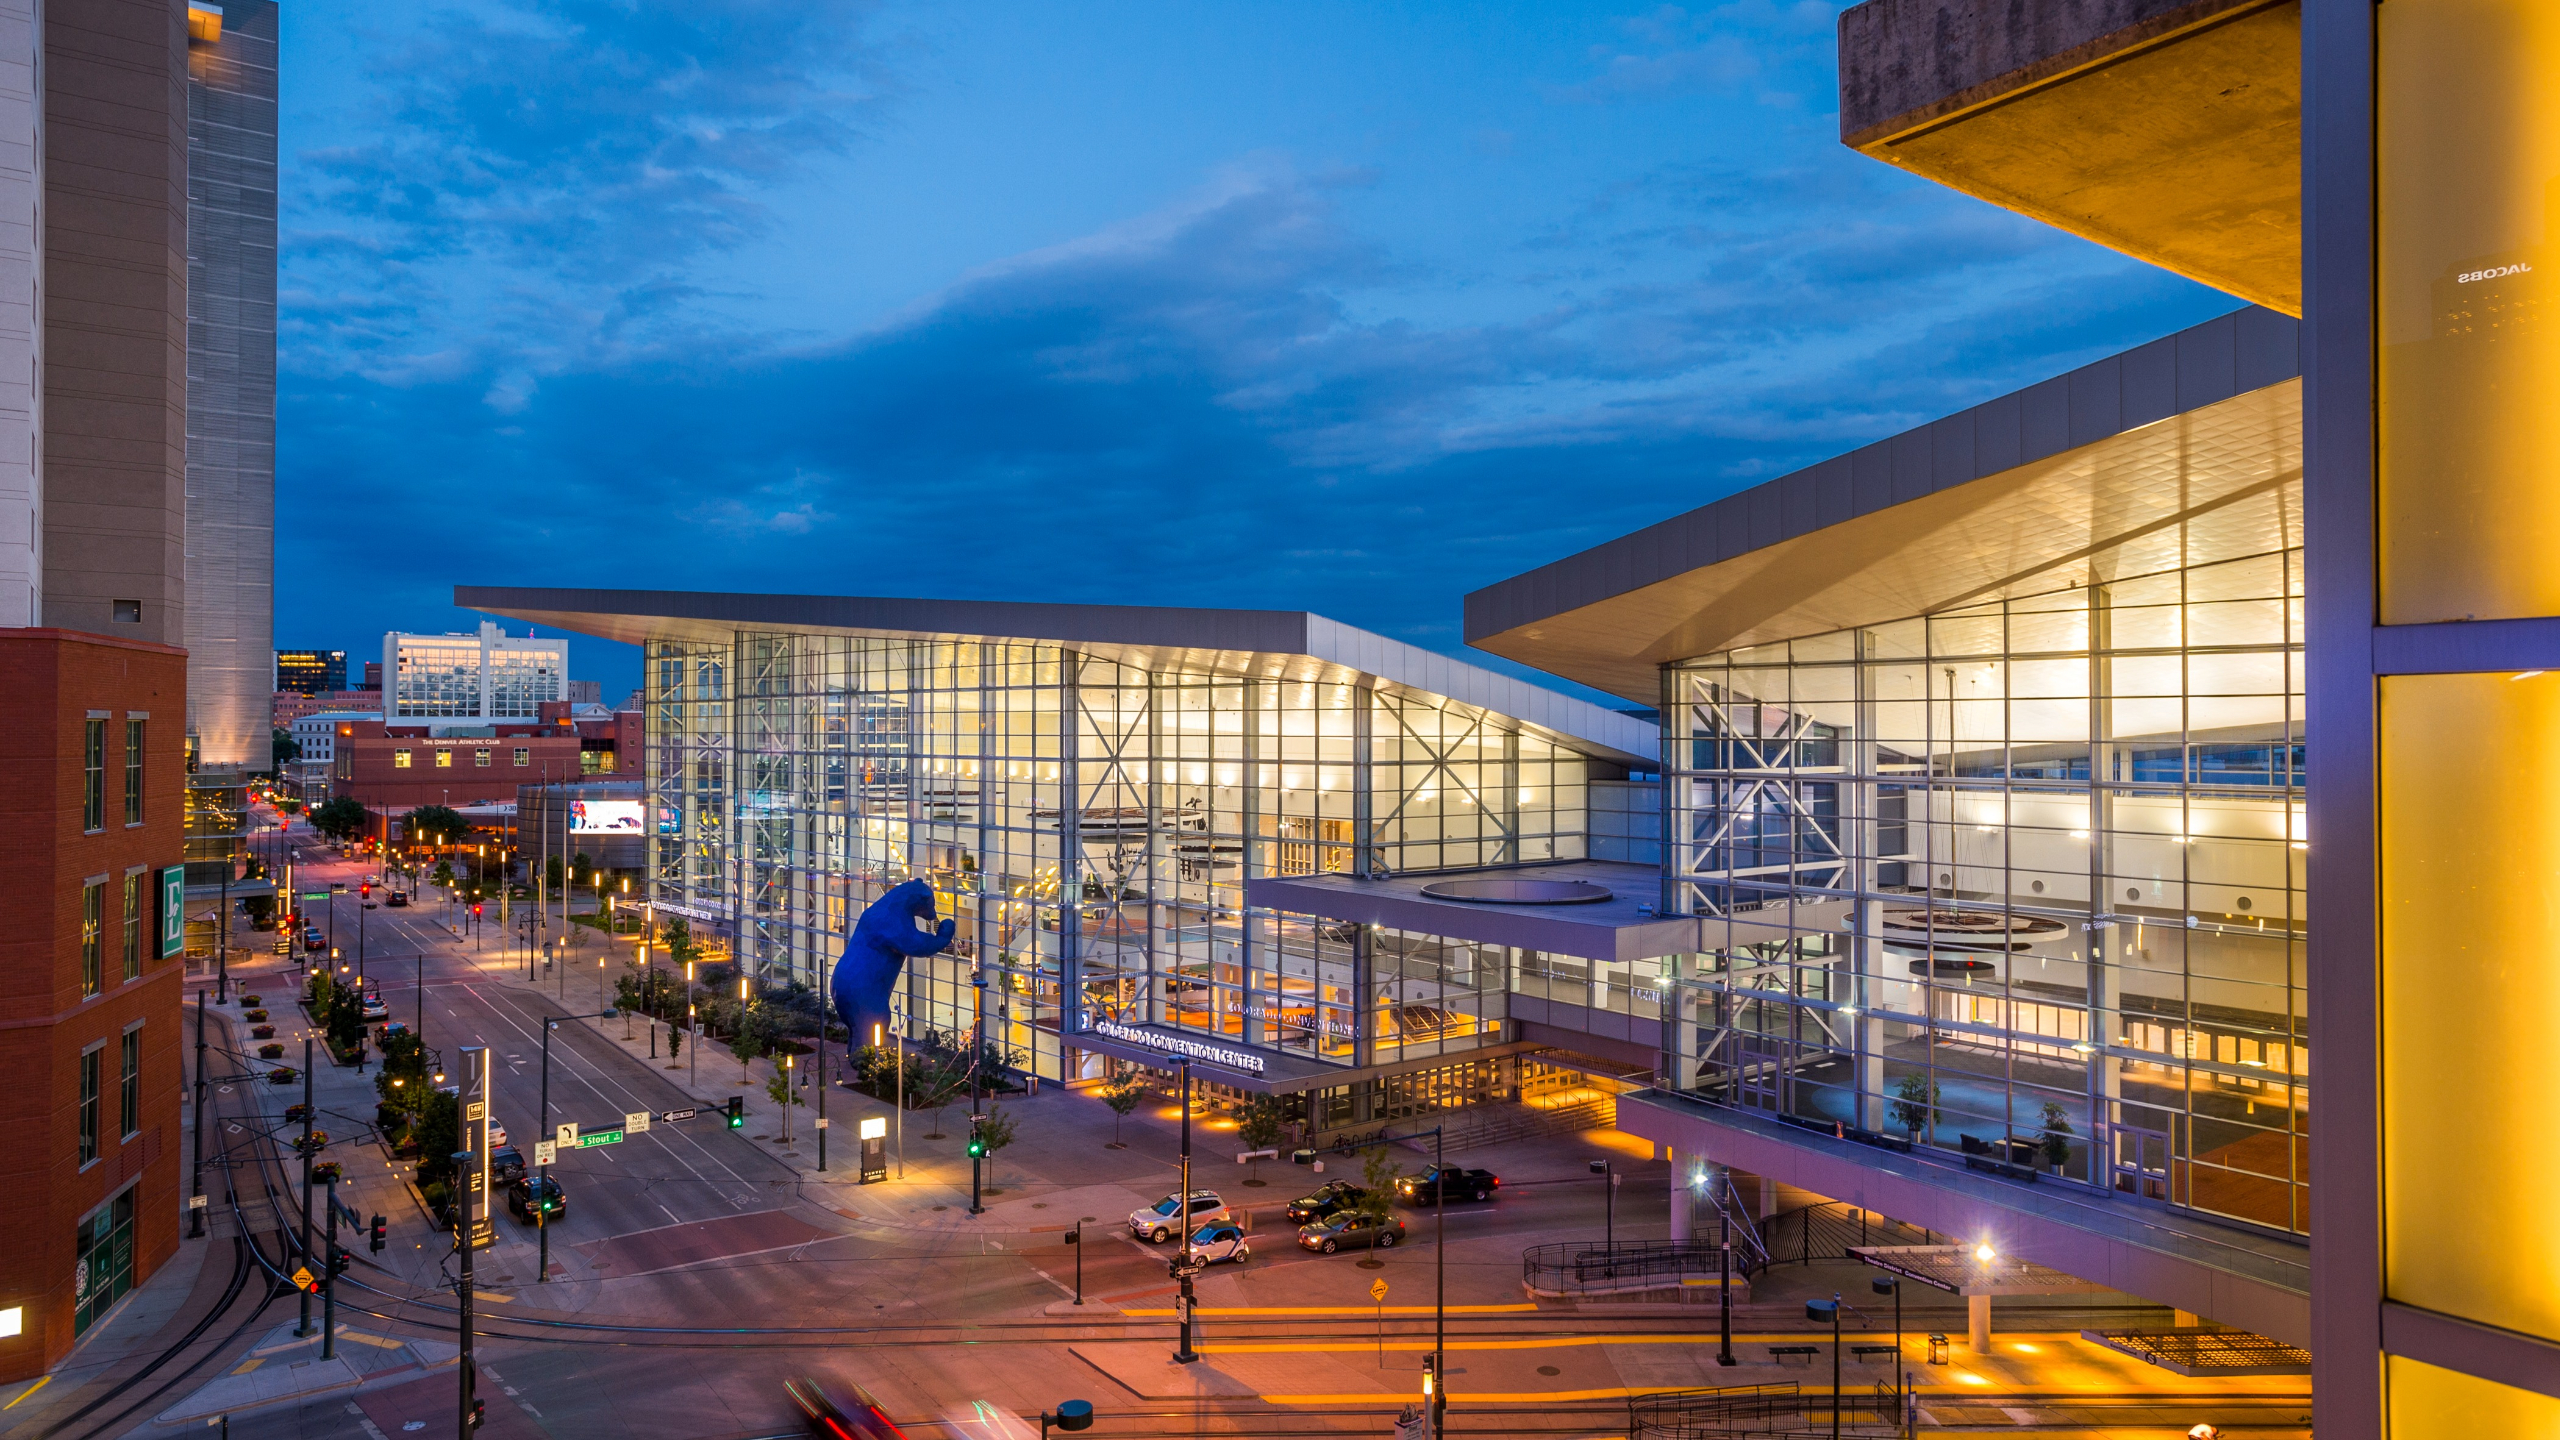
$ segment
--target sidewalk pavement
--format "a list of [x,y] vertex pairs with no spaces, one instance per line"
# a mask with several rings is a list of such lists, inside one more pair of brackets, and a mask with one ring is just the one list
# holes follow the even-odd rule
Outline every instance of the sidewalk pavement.
[[350,1388],[405,1373],[422,1372],[453,1364],[460,1352],[454,1344],[373,1333],[341,1322],[337,1328],[333,1358],[321,1359],[321,1334],[295,1335],[296,1324],[289,1322],[271,1328],[245,1356],[226,1371],[158,1413],[155,1423],[172,1426],[232,1415],[337,1389]]

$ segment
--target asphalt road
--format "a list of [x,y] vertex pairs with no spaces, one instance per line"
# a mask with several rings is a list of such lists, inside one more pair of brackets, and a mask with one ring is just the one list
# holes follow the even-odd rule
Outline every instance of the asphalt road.
[[[484,1304],[480,1356],[495,1437],[603,1435],[745,1437],[797,1432],[781,1381],[802,1372],[872,1387],[900,1417],[927,1419],[953,1404],[988,1397],[1018,1411],[1082,1394],[1151,1434],[1384,1433],[1374,1417],[1154,1415],[1068,1350],[1068,1320],[1042,1317],[1069,1294],[1080,1250],[1085,1294],[1131,1308],[1170,1308],[1169,1250],[1137,1243],[1104,1204],[1059,1204],[1042,1219],[1050,1234],[997,1243],[954,1229],[934,1201],[967,1175],[957,1136],[935,1143],[908,1132],[916,1183],[886,1191],[907,1206],[892,1220],[873,1207],[858,1217],[835,1186],[815,1183],[701,1109],[702,1117],[559,1158],[569,1213],[551,1232],[552,1278],[540,1280],[532,1229],[501,1215],[498,1245],[476,1259],[477,1285],[508,1298]],[[576,952],[564,999],[502,980],[523,971],[492,914],[480,936],[458,940],[434,906],[358,910],[364,864],[328,861],[306,836],[298,889],[345,882],[335,917],[339,948],[380,986],[393,1017],[414,1023],[448,1060],[465,1043],[493,1048],[497,1115],[526,1154],[540,1132],[543,1020],[597,1010],[593,946]],[[1355,1255],[1311,1256],[1294,1248],[1278,1208],[1314,1178],[1286,1166],[1266,1167],[1267,1187],[1235,1186],[1231,1162],[1201,1177],[1255,1210],[1256,1253],[1249,1266],[1212,1272],[1231,1305],[1337,1304],[1365,1293],[1373,1275],[1392,1279],[1396,1304],[1429,1303],[1435,1256],[1429,1212],[1407,1212],[1411,1239],[1373,1273]],[[1597,1180],[1505,1185],[1498,1202],[1450,1207],[1448,1264],[1453,1301],[1516,1300],[1521,1245],[1603,1230],[1607,1193]],[[634,1111],[701,1106],[661,1068],[608,1042],[586,1021],[564,1021],[552,1033],[549,1120],[592,1124]],[[1099,1174],[1111,1190],[1151,1197],[1174,1188],[1168,1127],[1147,1112],[1130,1118],[1127,1150],[1102,1151],[1110,1121],[1086,1100],[1049,1091],[1024,1111],[1035,1118],[1022,1150]],[[328,1396],[256,1417],[255,1435],[385,1440],[417,1416],[430,1436],[449,1432],[451,1370],[394,1389]],[[450,1337],[436,1284],[447,1259],[441,1239],[411,1207],[394,1217],[390,1273],[373,1278],[404,1301],[349,1296],[350,1323],[382,1326],[365,1308]],[[1665,1167],[1636,1161],[1615,1209],[1620,1236],[1663,1233]],[[1210,1321],[1206,1332],[1251,1338],[1367,1336],[1378,1326],[1336,1318]],[[1163,1343],[1171,1322],[1087,1310],[1086,1338]],[[1610,1433],[1554,1414],[1466,1433]],[[1467,1326],[1608,1327],[1604,1318],[1475,1316]],[[1451,1383],[1485,1389],[1497,1361],[1462,1357]],[[368,1144],[346,1145],[350,1170],[392,1171]],[[1098,1217],[1075,1250],[1053,1236],[1080,1211]],[[703,1077],[735,1075],[734,1062],[718,1047],[700,1058]],[[755,1134],[771,1129],[760,1086],[747,1089]],[[909,1428],[918,1437],[955,1433],[930,1422]],[[834,1334],[744,1332],[837,1326]],[[540,1328],[543,1316],[593,1328]],[[1389,1335],[1429,1321],[1389,1320]],[[1713,1327],[1709,1310],[1683,1328]],[[1962,1323],[1953,1309],[1932,1328]],[[342,1094],[362,1093],[339,1071]]]

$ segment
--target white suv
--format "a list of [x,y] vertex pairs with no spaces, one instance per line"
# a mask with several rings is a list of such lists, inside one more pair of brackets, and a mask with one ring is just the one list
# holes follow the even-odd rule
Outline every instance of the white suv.
[[1161,1244],[1186,1231],[1232,1218],[1222,1198],[1215,1191],[1197,1190],[1190,1193],[1187,1219],[1179,1196],[1167,1195],[1152,1206],[1133,1211],[1128,1218],[1134,1235],[1141,1239]]

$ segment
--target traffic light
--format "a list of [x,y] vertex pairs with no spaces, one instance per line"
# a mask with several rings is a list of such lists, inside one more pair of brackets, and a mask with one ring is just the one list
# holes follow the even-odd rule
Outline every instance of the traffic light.
[[334,1276],[346,1273],[352,1262],[352,1253],[338,1249],[331,1254],[328,1262],[330,1274]]
[[469,1429],[476,1431],[485,1423],[486,1401],[474,1398],[471,1403],[470,1410]]
[[733,1096],[728,1099],[726,1107],[727,1126],[734,1130],[744,1128],[744,1118],[743,1097]]
[[377,1214],[371,1217],[369,1228],[369,1240],[370,1250],[375,1253],[383,1251],[387,1245],[387,1220],[385,1216]]
[[360,891],[360,899],[365,898],[369,898],[371,882],[361,882],[359,887]]
[[481,902],[474,902],[471,907],[471,915],[475,918],[479,917],[483,914]]

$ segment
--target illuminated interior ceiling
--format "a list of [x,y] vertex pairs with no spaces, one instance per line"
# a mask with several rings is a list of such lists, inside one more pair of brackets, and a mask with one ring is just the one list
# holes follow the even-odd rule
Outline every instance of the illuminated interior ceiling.
[[1477,647],[1630,699],[1659,700],[1659,665],[1734,648],[1931,614],[1971,604],[2300,546],[2301,387],[2298,379],[2279,382],[2053,455],[1630,588],[1493,633],[1469,635]]
[[2271,308],[2298,316],[2301,307],[2300,0],[2116,0],[2106,5],[2018,7],[2013,0],[1871,0],[1844,15],[1840,30],[1842,134],[1861,153]]
[[223,13],[222,6],[191,1],[187,8],[187,18],[189,37],[192,42],[210,44],[217,43],[221,38]]

